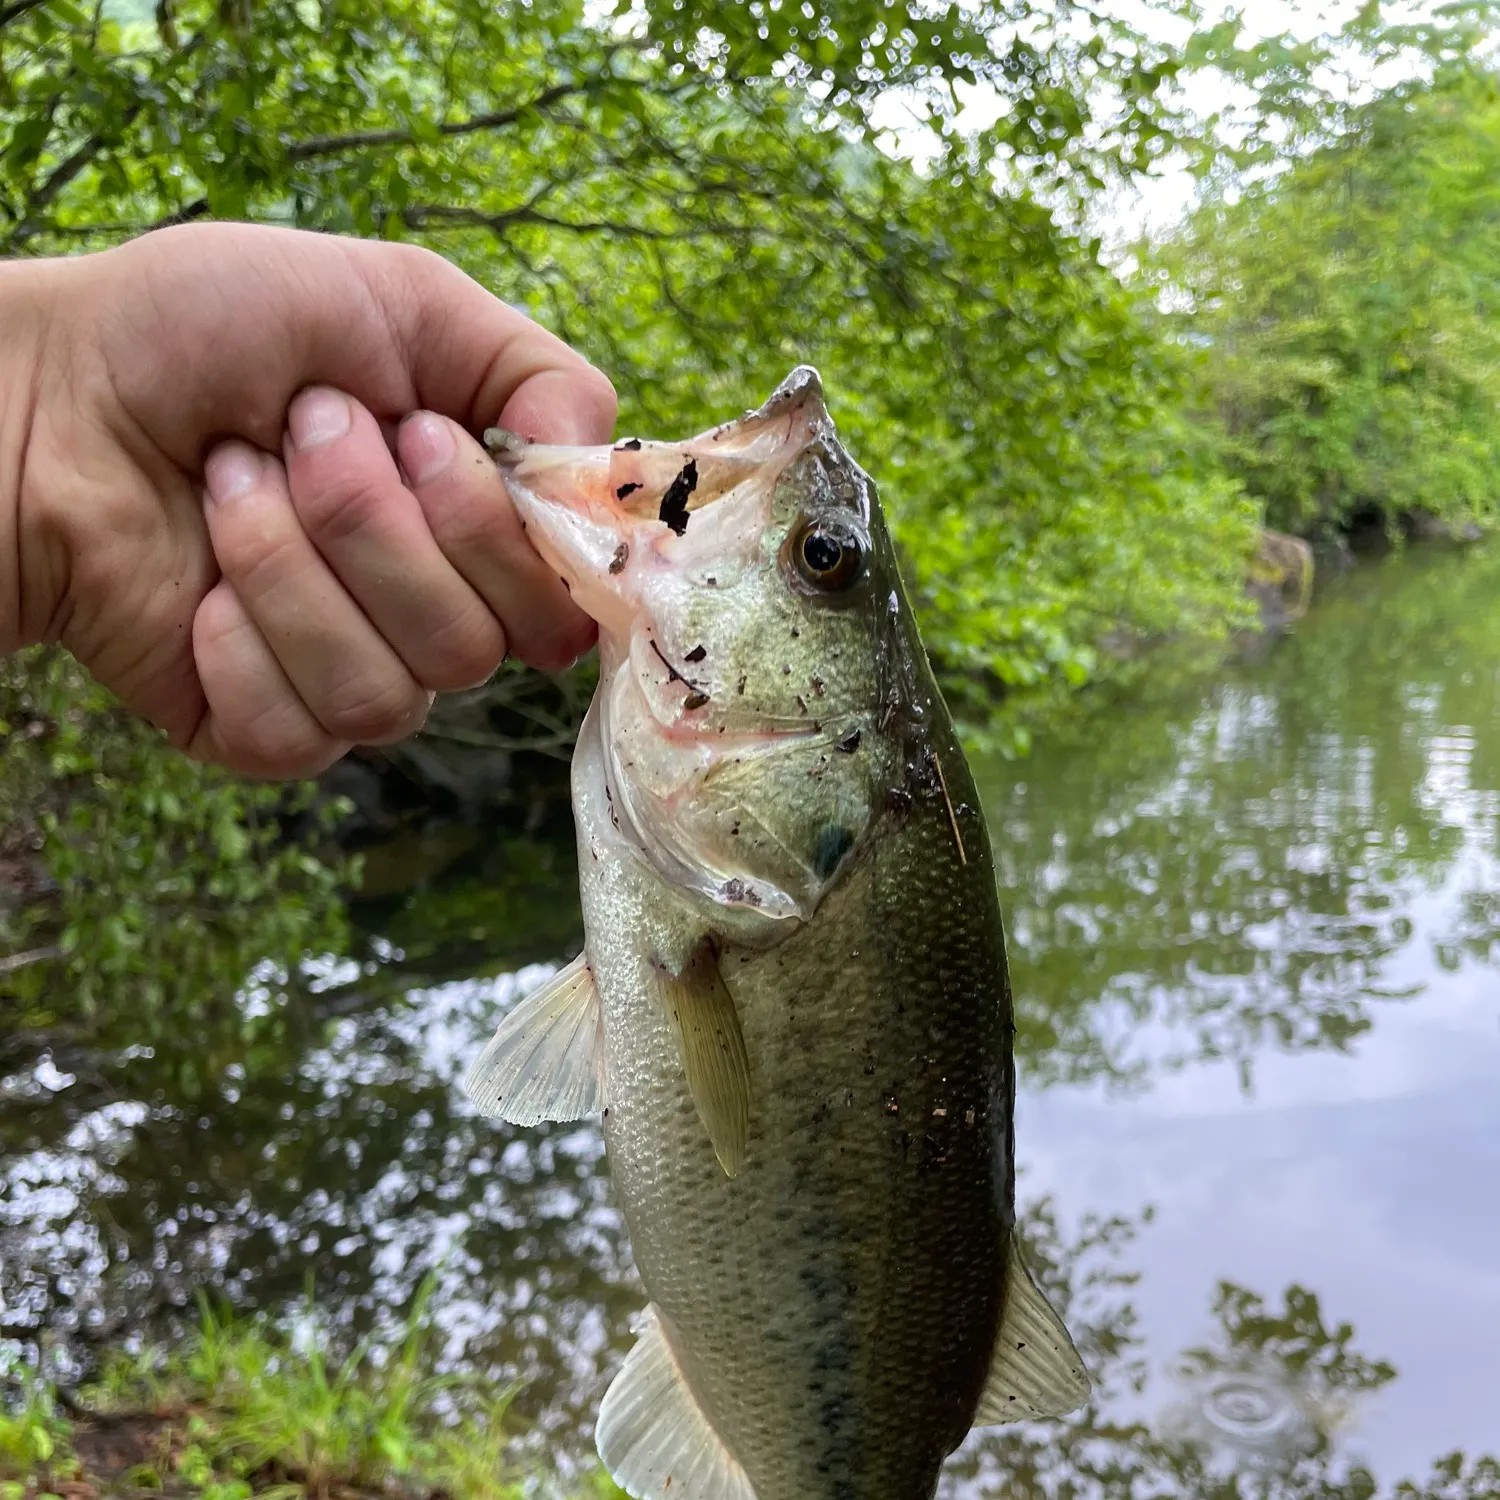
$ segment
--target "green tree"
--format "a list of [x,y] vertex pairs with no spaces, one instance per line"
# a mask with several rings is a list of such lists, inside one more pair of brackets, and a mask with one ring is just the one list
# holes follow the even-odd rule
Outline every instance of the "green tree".
[[[1188,296],[1179,321],[1185,338],[1203,347],[1203,399],[1228,466],[1266,506],[1272,523],[1314,536],[1374,518],[1391,526],[1421,510],[1458,530],[1493,522],[1500,488],[1500,322],[1495,315],[1500,284],[1500,79],[1486,63],[1495,39],[1494,5],[1443,6],[1422,28],[1383,25],[1374,4],[1333,45],[1246,51],[1234,65],[1246,81],[1263,86],[1255,142],[1236,163],[1265,167],[1264,136],[1273,122],[1282,129],[1281,171],[1211,175],[1206,200],[1157,258],[1158,280]],[[1408,80],[1358,105],[1318,82],[1319,70],[1338,57],[1412,68]]]
[[[1181,419],[1182,365],[1090,243],[1060,228],[1064,210],[1148,164],[1172,144],[1181,123],[1162,101],[1175,56],[1106,16],[1064,0],[990,0],[975,6],[863,0],[819,7],[817,21],[792,6],[635,3],[591,23],[581,1],[426,0],[362,8],[339,3],[163,4],[152,12],[44,0],[9,7],[0,37],[0,254],[96,247],[160,223],[213,214],[418,240],[435,247],[590,353],[621,386],[627,426],[669,435],[710,423],[762,397],[797,359],[821,364],[857,454],[882,479],[950,688],[976,717],[1000,689],[1081,683],[1098,669],[1098,642],[1116,626],[1144,633],[1220,628],[1233,613],[1253,516]],[[987,131],[959,130],[960,90],[972,83],[997,90],[1005,108]],[[912,115],[925,166],[894,153],[886,120],[896,107]]]

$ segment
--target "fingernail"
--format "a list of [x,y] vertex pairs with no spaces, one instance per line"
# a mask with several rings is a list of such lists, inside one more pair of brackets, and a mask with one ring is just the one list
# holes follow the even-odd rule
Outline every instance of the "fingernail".
[[455,444],[451,428],[445,420],[433,413],[417,412],[403,422],[398,437],[398,453],[404,470],[413,485],[422,485],[438,477],[452,461],[455,451]]
[[253,448],[241,443],[225,443],[210,454],[205,466],[205,479],[210,499],[219,505],[235,500],[252,489],[261,477],[263,466],[262,458]]
[[288,415],[288,422],[294,447],[301,452],[315,448],[344,435],[349,429],[352,420],[349,403],[343,394],[332,389],[315,387],[301,393],[293,402]]

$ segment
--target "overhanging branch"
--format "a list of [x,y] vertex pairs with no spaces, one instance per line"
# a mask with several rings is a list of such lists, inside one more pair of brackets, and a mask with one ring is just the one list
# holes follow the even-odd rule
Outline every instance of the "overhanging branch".
[[[581,81],[554,84],[523,103],[507,108],[437,125],[437,134],[450,139],[504,128],[515,123],[529,113],[544,110],[566,99],[594,94],[613,86],[641,89],[655,87],[654,81],[628,78],[609,73]],[[401,127],[315,137],[286,145],[287,161],[297,162],[359,149],[413,145],[419,140],[416,132]],[[696,85],[696,80],[688,79],[656,91],[668,97]]]
[[538,212],[528,206],[492,213],[457,205],[430,204],[410,206],[400,211],[401,221],[409,228],[420,228],[437,223],[449,223],[460,226],[485,228],[502,235],[511,225],[534,224],[582,236],[601,235],[652,241],[682,241],[714,237],[753,237],[757,232],[747,227],[717,224],[670,229],[662,229],[621,220],[570,220]]
[[[491,112],[462,121],[444,123],[436,128],[441,136],[451,138],[501,128],[514,123],[524,115],[576,94],[595,90],[604,83],[620,80],[593,80],[585,84],[558,84],[520,105],[504,110]],[[412,130],[392,128],[318,137],[288,144],[287,161],[295,162],[360,149],[416,144],[417,136]]]

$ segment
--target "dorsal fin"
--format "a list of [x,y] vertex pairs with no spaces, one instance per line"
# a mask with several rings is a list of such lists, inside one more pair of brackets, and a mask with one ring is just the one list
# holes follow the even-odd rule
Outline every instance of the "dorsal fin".
[[717,949],[711,938],[702,939],[678,975],[658,967],[664,1000],[678,1038],[688,1088],[725,1175],[735,1177],[743,1162],[748,1132],[750,1096],[749,1059],[737,1010],[719,969]]
[[602,1063],[602,1021],[598,991],[584,954],[578,957],[526,997],[507,1014],[464,1082],[468,1095],[482,1113],[520,1125],[533,1125],[545,1120],[570,1121],[601,1111],[604,1105]]
[[716,1433],[687,1386],[666,1337],[657,1308],[648,1305],[638,1326],[640,1336],[602,1402],[595,1434],[600,1457],[616,1482],[637,1500],[755,1500],[754,1491],[742,1468]]
[[1091,1384],[1084,1364],[1059,1316],[1036,1285],[1024,1263],[1014,1231],[1007,1247],[1002,1321],[991,1365],[974,1420],[974,1426],[994,1425],[1037,1418],[1063,1416],[1079,1408],[1090,1398]]

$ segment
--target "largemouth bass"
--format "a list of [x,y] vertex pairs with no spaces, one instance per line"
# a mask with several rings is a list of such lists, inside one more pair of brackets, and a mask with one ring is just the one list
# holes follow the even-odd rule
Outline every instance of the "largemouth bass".
[[600,626],[600,682],[574,752],[572,783],[586,940],[583,954],[508,1015],[469,1077],[470,1094],[485,1112],[522,1124],[602,1113],[612,1177],[649,1302],[636,1344],[604,1398],[596,1432],[603,1463],[630,1495],[690,1500],[931,1500],[942,1463],[972,1426],[1070,1412],[1088,1398],[1089,1380],[1065,1329],[1022,1265],[1014,1239],[1013,1016],[990,845],[973,782],[917,633],[873,483],[838,442],[815,370],[801,367],[756,411],[687,442],[551,449],[496,434],[490,442],[533,543]]

